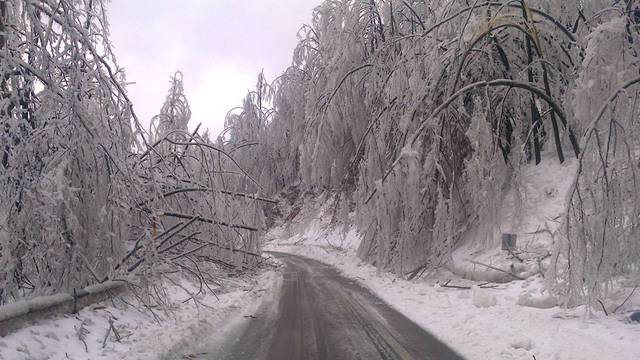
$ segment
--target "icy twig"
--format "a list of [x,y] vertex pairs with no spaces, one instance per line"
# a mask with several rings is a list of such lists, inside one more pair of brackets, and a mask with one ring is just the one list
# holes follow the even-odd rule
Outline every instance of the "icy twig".
[[616,307],[613,312],[614,313],[616,313],[631,297],[634,293],[638,287],[637,284],[630,293],[621,304]]

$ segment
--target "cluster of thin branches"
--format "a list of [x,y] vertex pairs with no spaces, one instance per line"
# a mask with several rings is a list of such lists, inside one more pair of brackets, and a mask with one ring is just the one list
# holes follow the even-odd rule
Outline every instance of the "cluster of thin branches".
[[[637,284],[640,265],[640,245],[637,240],[640,192],[638,181],[638,166],[640,159],[638,136],[640,129],[637,121],[640,110],[638,99],[640,90],[639,35],[640,11],[632,9],[633,2],[628,2],[626,6],[605,9],[615,15],[597,25],[585,41],[585,67],[578,80],[579,85],[571,98],[575,116],[587,120],[582,124],[583,136],[581,143],[582,152],[578,162],[578,169],[569,193],[564,226],[559,236],[560,240],[553,257],[554,265],[552,269],[558,291],[563,294],[568,304],[586,303],[595,307],[597,301],[605,300],[610,295],[610,290],[619,286],[622,280]],[[606,12],[602,11],[597,16],[605,16]],[[602,101],[594,101],[594,97],[599,97]]]
[[[363,236],[358,255],[382,268],[410,276],[448,261],[452,249],[466,237],[479,244],[494,246],[497,217],[506,190],[522,182],[520,169],[530,163],[539,164],[546,155],[549,161],[564,162],[571,157],[597,173],[612,163],[620,164],[622,146],[605,146],[606,138],[599,138],[590,123],[595,115],[592,109],[638,73],[637,37],[639,17],[637,0],[579,2],[524,0],[495,1],[395,0],[328,0],[314,10],[312,24],[302,27],[292,66],[271,85],[269,124],[249,115],[246,104],[241,116],[235,117],[234,130],[256,124],[265,127],[255,131],[231,132],[229,141],[248,140],[258,143],[270,160],[271,176],[259,179],[273,192],[298,182],[339,191],[338,201],[355,202],[358,224]],[[572,205],[568,214],[566,245],[578,241],[588,254],[609,245],[595,246],[594,238],[574,231],[592,232],[596,225],[581,214],[600,211],[586,208],[582,199],[579,206]],[[615,121],[609,128],[611,144],[628,141],[626,173],[632,174],[630,164],[637,160],[637,149],[626,132],[635,135],[635,123]],[[594,197],[598,206],[619,206],[634,189],[629,187],[612,197],[610,181]],[[558,270],[554,280],[571,283],[564,288],[584,289],[581,277],[589,278],[588,271],[572,263],[573,275]],[[628,104],[606,105],[604,111],[615,119],[634,119],[636,109]],[[604,228],[636,223],[630,213],[620,218],[611,212]],[[574,245],[563,256],[563,264],[584,256]],[[599,179],[612,177],[580,171],[578,178],[602,184]],[[597,35],[614,32],[618,43],[603,41],[596,47]],[[600,272],[601,279],[591,278],[597,283],[611,275]],[[619,264],[617,255],[608,260],[610,265]],[[246,101],[260,110],[253,96]],[[601,152],[590,165],[584,161]],[[578,179],[576,189],[588,184]],[[577,189],[569,200],[575,205]],[[608,229],[603,238],[615,236]],[[630,174],[625,186],[634,183]],[[617,94],[611,101],[617,103],[621,98]],[[626,91],[636,86],[632,80]]]
[[109,43],[104,0],[8,0],[0,2],[0,267],[0,303],[30,296],[70,290],[110,279],[135,279],[135,283],[152,284],[167,274],[176,272],[193,276],[200,284],[201,290],[216,282],[212,269],[243,270],[255,267],[259,260],[258,232],[262,226],[262,211],[258,203],[269,200],[247,193],[250,176],[229,153],[196,130],[188,133],[190,110],[183,91],[182,74],[173,75],[167,99],[149,132],[142,129],[126,93],[124,73],[119,69]]

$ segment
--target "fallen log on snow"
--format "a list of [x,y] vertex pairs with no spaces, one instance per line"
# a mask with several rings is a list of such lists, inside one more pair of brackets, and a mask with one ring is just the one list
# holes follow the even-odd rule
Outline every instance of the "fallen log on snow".
[[126,281],[106,281],[106,282],[90,286],[74,291],[74,293],[60,293],[48,296],[42,296],[27,300],[20,301],[0,306],[0,337],[4,337],[10,333],[24,327],[32,325],[42,320],[58,316],[64,314],[72,314],[87,306],[107,299],[125,290]]

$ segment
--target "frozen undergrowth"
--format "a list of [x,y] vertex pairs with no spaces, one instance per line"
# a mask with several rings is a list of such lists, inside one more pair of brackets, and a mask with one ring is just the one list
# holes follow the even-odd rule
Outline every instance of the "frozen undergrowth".
[[266,272],[258,276],[248,276],[225,280],[223,288],[215,289],[217,297],[210,293],[198,297],[199,305],[192,300],[183,302],[191,296],[185,290],[197,294],[198,286],[185,280],[180,281],[178,285],[166,284],[165,288],[169,305],[164,308],[154,307],[153,312],[125,304],[137,304],[136,300],[130,295],[93,305],[82,310],[77,314],[49,320],[19,330],[0,339],[0,360],[91,359],[163,359],[186,358],[197,359],[207,355],[194,353],[192,349],[203,339],[212,344],[223,337],[224,331],[237,322],[245,320],[243,316],[254,311],[266,289],[271,286],[276,277],[275,272]]
[[[640,351],[640,344],[636,340],[640,334],[640,326],[627,322],[628,310],[640,307],[640,297],[631,297],[622,310],[607,317],[602,312],[588,313],[583,306],[570,309],[558,307],[540,274],[523,273],[527,280],[485,285],[461,278],[446,270],[425,274],[418,280],[408,281],[364,263],[356,255],[361,238],[354,227],[332,224],[331,201],[326,195],[305,194],[303,205],[297,204],[283,210],[283,216],[289,218],[275,227],[266,236],[265,250],[283,251],[310,257],[335,266],[346,276],[358,280],[391,305],[470,359],[534,359],[576,360],[581,359],[636,359]],[[527,221],[509,218],[517,227],[506,229],[507,219],[498,227],[503,231],[512,231],[518,233],[535,232],[521,237],[520,249],[543,254],[551,250],[552,238],[546,233],[536,232],[539,226],[553,233],[557,222],[556,216],[561,212],[565,189],[562,180],[571,170],[572,164],[562,165],[545,166],[528,169],[526,188],[539,190],[528,192],[529,203],[519,217]],[[453,253],[454,263],[461,268],[471,263],[471,271],[484,272],[485,268],[473,265],[470,261],[480,262],[501,268],[518,260],[499,249],[499,241],[492,238],[484,249],[470,249],[464,246]],[[557,177],[558,183],[544,182],[544,178],[550,176]],[[501,211],[509,213],[508,199]],[[459,289],[445,286],[469,287],[471,289]],[[529,254],[518,252],[523,258]]]

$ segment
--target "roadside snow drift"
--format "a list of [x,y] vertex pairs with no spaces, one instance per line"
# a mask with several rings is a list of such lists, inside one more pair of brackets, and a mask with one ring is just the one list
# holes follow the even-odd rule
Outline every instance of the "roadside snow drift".
[[215,297],[211,292],[198,296],[198,304],[189,299],[190,295],[198,292],[198,286],[185,280],[163,286],[167,296],[167,304],[163,307],[144,308],[133,296],[120,297],[87,307],[75,315],[43,321],[38,324],[20,330],[0,339],[0,360],[115,359],[205,359],[207,354],[194,351],[203,340],[212,346],[223,337],[227,329],[244,320],[243,315],[250,313],[259,305],[261,297],[277,278],[275,272],[267,272],[256,278],[246,276],[242,278],[225,280],[225,288]]

